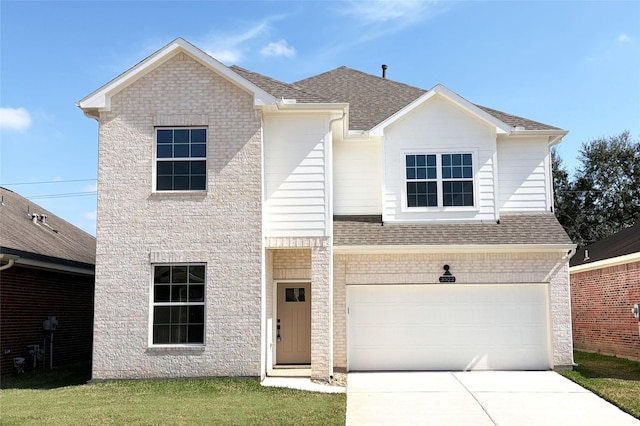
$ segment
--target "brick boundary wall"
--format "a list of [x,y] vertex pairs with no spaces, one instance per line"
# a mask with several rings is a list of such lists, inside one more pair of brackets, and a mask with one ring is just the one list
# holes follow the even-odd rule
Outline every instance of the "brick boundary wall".
[[572,305],[572,315],[574,348],[581,351],[594,352],[637,360],[640,360],[640,340],[637,320],[633,316],[631,312],[633,304],[640,303],[640,262],[614,266],[570,274]]

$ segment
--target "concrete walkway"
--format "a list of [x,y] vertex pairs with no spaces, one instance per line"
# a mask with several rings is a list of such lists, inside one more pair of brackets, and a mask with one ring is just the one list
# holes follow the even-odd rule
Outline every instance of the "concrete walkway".
[[267,377],[261,382],[262,386],[271,387],[281,387],[307,391],[325,393],[345,393],[345,389],[344,387],[319,384],[311,381],[310,377]]
[[595,425],[640,426],[640,421],[631,416],[587,390],[554,372],[372,372],[348,374],[346,426],[373,425],[471,425],[475,426],[492,425],[508,426],[515,425]]

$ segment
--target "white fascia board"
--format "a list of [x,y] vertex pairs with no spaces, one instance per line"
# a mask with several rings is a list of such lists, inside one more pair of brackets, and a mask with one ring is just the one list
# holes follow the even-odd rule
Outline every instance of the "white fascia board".
[[385,128],[397,121],[412,111],[420,106],[428,100],[435,96],[441,96],[459,105],[473,115],[485,121],[495,127],[498,134],[507,134],[511,132],[511,127],[505,123],[484,111],[443,85],[439,84],[402,109],[374,127],[368,132],[372,136],[383,136]]
[[503,244],[496,244],[494,245],[364,245],[342,246],[333,246],[334,253],[339,254],[380,254],[385,253],[389,254],[398,253],[462,253],[511,252],[515,253],[548,252],[555,252],[564,253],[567,258],[571,255],[576,246],[572,244],[519,244],[515,245]]
[[[342,137],[344,138],[348,130],[348,125],[349,103],[299,103],[283,102],[283,100],[276,101],[275,110],[277,111],[299,113],[326,113],[331,115],[331,121],[338,120],[342,120]],[[269,107],[263,110],[265,111],[274,110],[274,107]]]
[[336,113],[334,112],[345,113],[348,111],[349,103],[310,103],[284,102],[281,100],[277,100],[276,105],[278,110],[290,112],[298,111],[303,112],[307,112],[311,111],[316,112],[321,112]]
[[510,137],[514,137],[518,138],[525,137],[531,137],[544,136],[548,137],[549,146],[557,145],[562,141],[563,137],[567,135],[569,131],[560,129],[554,130],[522,130],[515,128],[509,134],[505,135],[499,135],[506,138]]
[[640,261],[640,252],[630,254],[616,257],[602,260],[586,264],[573,266],[569,270],[570,274],[574,274],[583,272],[626,264]]
[[246,91],[254,95],[254,106],[271,105],[277,101],[274,97],[239,75],[217,60],[181,38],[178,38],[100,88],[78,102],[77,106],[86,111],[91,110],[110,110],[110,97],[156,68],[179,52],[183,52],[206,66],[224,78],[240,87]]

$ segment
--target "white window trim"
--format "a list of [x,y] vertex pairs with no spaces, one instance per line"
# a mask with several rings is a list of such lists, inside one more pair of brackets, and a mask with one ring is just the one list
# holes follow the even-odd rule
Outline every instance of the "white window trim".
[[[452,212],[476,212],[480,211],[478,200],[478,168],[477,164],[478,158],[478,152],[477,148],[454,148],[447,150],[434,150],[414,149],[404,150],[400,152],[400,161],[401,205],[400,211],[404,213],[429,213]],[[443,206],[442,175],[442,154],[472,154],[472,173],[474,206]],[[406,168],[406,155],[436,155],[436,169],[437,197],[438,207],[408,207]]]
[[[152,263],[150,269],[149,302],[148,329],[148,349],[200,349],[206,347],[207,325],[207,290],[208,270],[206,262],[160,262],[158,263]],[[175,344],[153,344],[154,313],[154,306],[156,306],[154,300],[154,288],[155,266],[190,266],[205,266],[204,301],[196,303],[186,303],[183,305],[191,305],[204,306],[203,343],[193,343],[187,344],[183,343]]]
[[[153,147],[152,184],[152,192],[159,194],[173,194],[177,195],[184,194],[190,195],[202,193],[206,193],[208,190],[208,182],[209,176],[208,163],[210,142],[209,127],[207,126],[166,126],[154,126],[153,131]],[[205,188],[201,190],[157,190],[157,166],[159,161],[200,161],[205,160]],[[206,132],[206,153],[204,158],[197,157],[163,158],[161,159],[157,157],[157,130],[173,130],[176,129],[204,129]]]

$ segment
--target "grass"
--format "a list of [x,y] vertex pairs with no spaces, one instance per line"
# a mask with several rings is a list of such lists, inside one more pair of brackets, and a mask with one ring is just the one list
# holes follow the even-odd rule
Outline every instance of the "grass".
[[572,371],[560,371],[561,374],[605,399],[637,418],[640,419],[640,363],[616,357],[582,352],[575,352],[574,357],[579,366]]
[[323,394],[279,388],[262,387],[258,381],[249,379],[196,379],[117,381],[83,384],[86,380],[80,372],[59,372],[53,371],[34,375],[26,374],[17,378],[3,378],[0,394],[1,425],[122,425],[192,425],[196,424],[223,425],[345,425],[346,394]]

